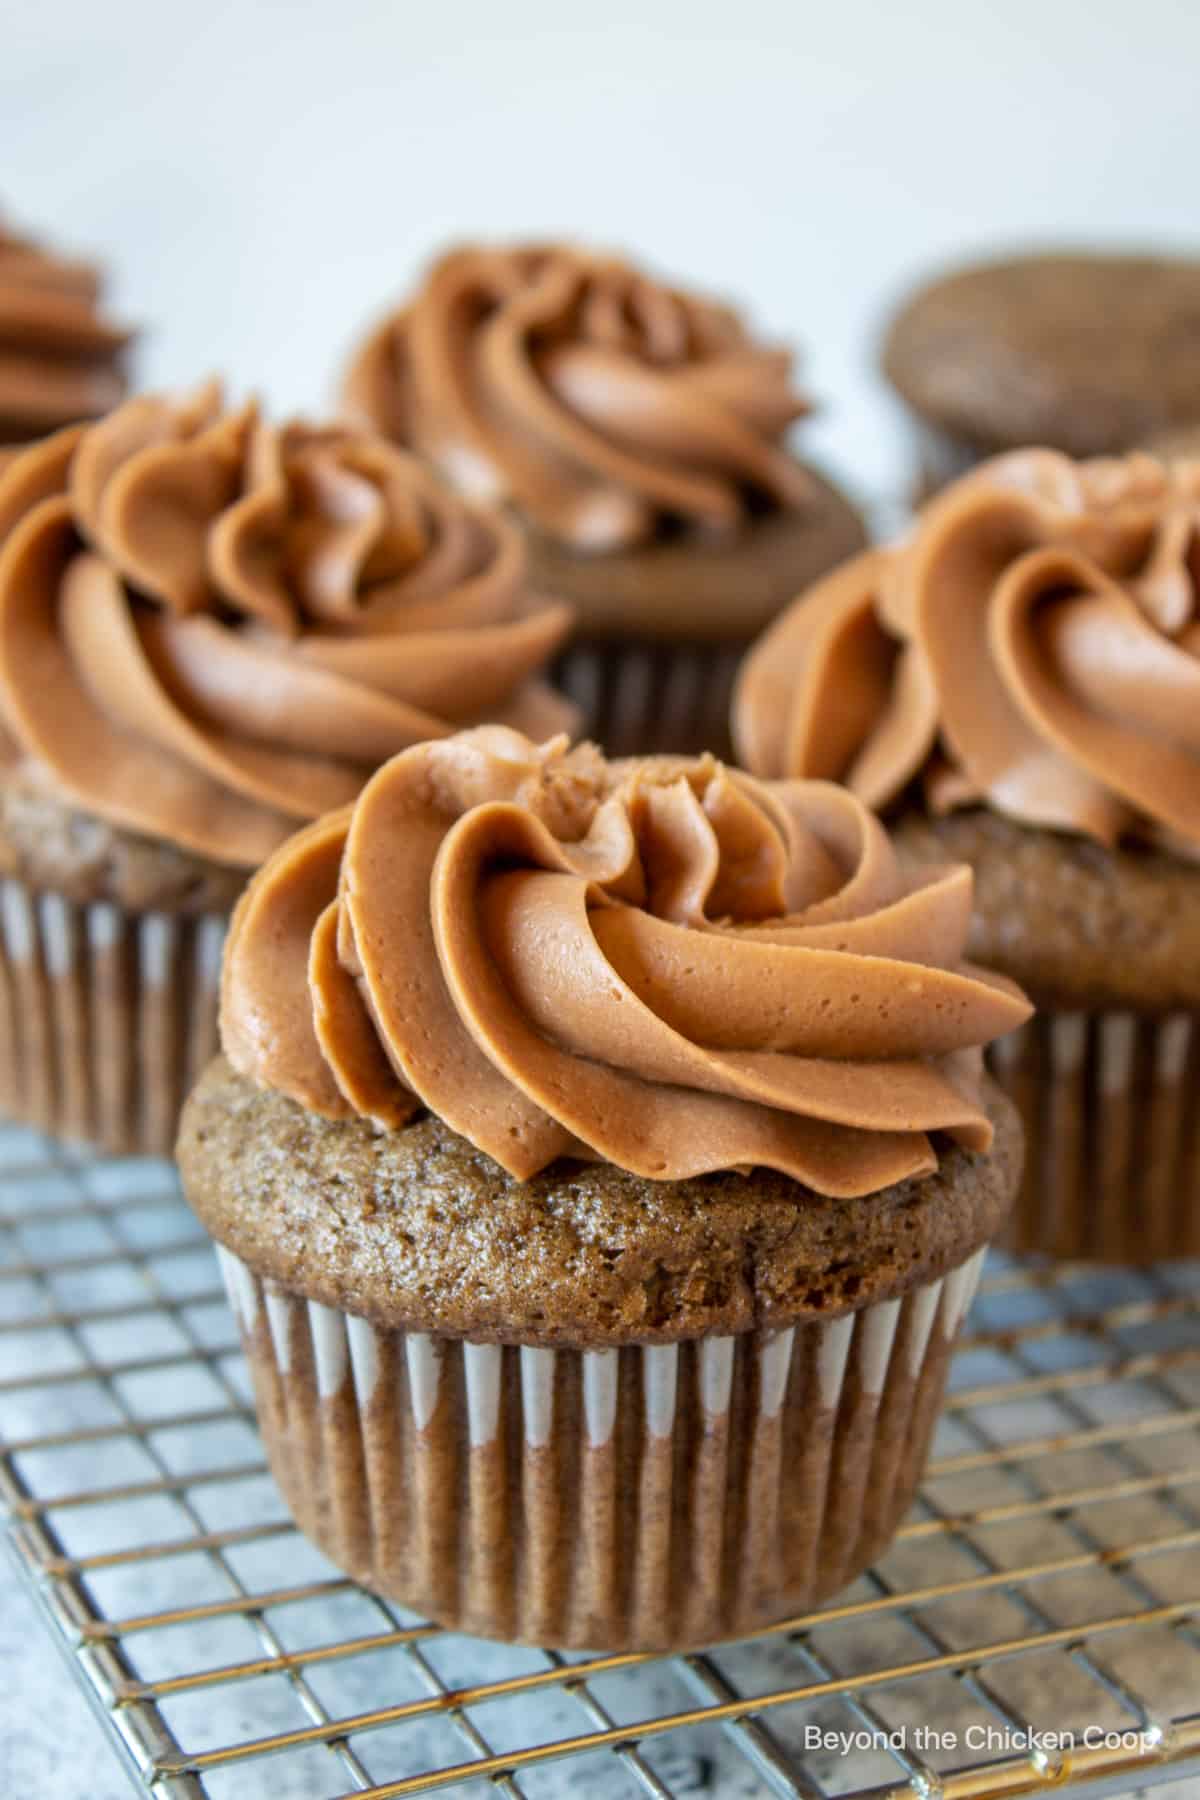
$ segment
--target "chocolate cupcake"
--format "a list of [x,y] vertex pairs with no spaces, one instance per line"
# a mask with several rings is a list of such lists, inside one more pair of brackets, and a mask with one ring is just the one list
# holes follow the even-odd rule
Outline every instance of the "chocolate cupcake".
[[1168,431],[1159,433],[1146,441],[1142,448],[1151,455],[1164,462],[1200,460],[1200,420],[1189,426],[1180,426]]
[[984,457],[1032,444],[1045,445],[1081,458],[1130,451],[1163,431],[1200,423],[1200,263],[1183,259],[1095,252],[1035,254],[961,268],[923,287],[897,314],[886,333],[883,369],[909,409],[917,435],[922,490],[928,494]]
[[898,845],[922,859],[966,859],[977,874],[972,952],[1021,982],[1039,1010],[1033,1022],[995,1048],[994,1069],[1021,1107],[1029,1152],[1010,1242],[1065,1257],[1139,1261],[1200,1255],[1200,461],[1164,466],[1145,456],[1077,463],[1053,451],[1027,451],[991,461],[931,502],[904,543],[854,560],[802,598],[759,642],[739,678],[733,729],[745,763],[760,774],[835,777],[892,820]]
[[530,598],[521,536],[504,520],[459,499],[416,462],[382,441],[346,428],[267,424],[252,406],[227,411],[211,386],[190,399],[135,398],[94,426],[69,429],[19,453],[0,476],[0,1108],[12,1118],[113,1151],[170,1153],[183,1097],[216,1048],[216,988],[225,919],[248,874],[301,823],[353,799],[370,773],[398,749],[497,715],[541,734],[572,725],[573,708],[538,678],[569,629],[569,608]]
[[125,392],[124,358],[132,333],[106,319],[101,309],[101,274],[92,264],[66,260],[35,241],[11,233],[0,224],[0,468],[7,459],[7,449],[78,421],[96,418],[113,409]]
[[224,1049],[186,1105],[177,1153],[188,1199],[217,1242],[251,1366],[269,1461],[300,1526],[356,1578],[457,1630],[588,1648],[675,1648],[751,1631],[812,1605],[881,1552],[911,1501],[942,1392],[950,1346],[1018,1178],[1021,1139],[1013,1110],[983,1074],[979,1046],[1029,1015],[1017,989],[962,960],[972,886],[964,867],[903,873],[882,827],[850,795],[825,783],[759,783],[708,758],[619,762],[487,727],[402,753],[373,778],[353,807],[302,832],[270,859],[238,904],[225,957],[221,1020]]
[[349,413],[429,458],[466,492],[505,502],[527,530],[534,584],[576,604],[579,630],[558,677],[584,707],[590,731],[612,752],[717,749],[725,742],[729,690],[737,660],[757,632],[808,582],[865,542],[862,524],[844,497],[786,449],[786,431],[809,407],[791,383],[789,352],[757,342],[730,308],[668,287],[620,259],[561,245],[461,248],[436,261],[412,300],[383,320],[355,353],[343,391]]

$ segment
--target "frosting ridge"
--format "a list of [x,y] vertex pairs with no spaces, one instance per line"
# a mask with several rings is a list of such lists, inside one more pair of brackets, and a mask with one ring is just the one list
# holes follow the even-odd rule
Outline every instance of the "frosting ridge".
[[790,353],[755,341],[734,310],[665,285],[626,262],[568,245],[460,248],[438,259],[413,298],[381,323],[354,354],[343,389],[347,409],[387,437],[422,452],[468,493],[508,501],[547,535],[580,550],[611,551],[649,541],[674,521],[727,533],[756,506],[799,508],[813,499],[809,476],[781,444],[786,429],[809,408],[790,383]]
[[1034,449],[992,458],[923,509],[906,540],[851,560],[804,595],[761,638],[743,665],[732,710],[735,741],[745,765],[764,775],[820,776],[845,781],[869,806],[885,810],[918,778],[933,811],[982,802],[1024,823],[1081,833],[1110,846],[1127,837],[1148,839],[1193,856],[1200,852],[1200,461],[1163,464],[1144,454],[1077,462],[1056,452]]
[[457,498],[410,456],[350,428],[268,423],[253,405],[227,410],[215,385],[186,398],[136,397],[93,426],[70,428],[20,452],[0,473],[0,708],[8,764],[31,767],[88,812],[224,863],[253,867],[302,822],[351,801],[373,768],[400,749],[481,718],[498,717],[540,732],[572,726],[575,710],[539,680],[539,672],[570,629],[570,609],[527,592],[522,540],[506,521]]
[[964,960],[973,881],[966,866],[903,871],[884,829],[850,793],[823,782],[763,783],[705,757],[607,763],[594,746],[532,741],[504,727],[484,727],[402,752],[373,777],[355,803],[287,842],[252,880],[234,915],[222,982],[222,1040],[231,1063],[245,1075],[332,1119],[362,1115],[391,1128],[424,1106],[521,1180],[560,1157],[599,1158],[655,1180],[757,1165],[774,1167],[826,1194],[867,1194],[938,1165],[931,1131],[983,1151],[992,1131],[978,1091],[982,1046],[1030,1014],[1018,988]]
[[80,419],[97,417],[118,403],[125,389],[122,357],[133,333],[107,320],[100,310],[101,279],[98,271],[88,263],[67,260],[35,242],[0,228],[0,445],[26,441]]

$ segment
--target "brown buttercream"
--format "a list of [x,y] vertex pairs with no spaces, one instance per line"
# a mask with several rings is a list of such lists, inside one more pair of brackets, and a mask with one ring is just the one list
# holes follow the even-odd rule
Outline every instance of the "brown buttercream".
[[409,303],[383,320],[355,353],[344,387],[345,404],[386,436],[425,454],[467,493],[506,501],[548,537],[580,551],[607,552],[650,542],[680,524],[729,533],[762,508],[803,508],[814,498],[808,474],[782,447],[786,429],[809,408],[790,383],[791,353],[755,342],[734,310],[667,286],[622,260],[566,245],[460,248],[438,259]]
[[743,666],[733,708],[734,736],[744,763],[760,775],[843,779],[869,806],[885,810],[918,778],[932,813],[981,802],[1025,824],[1085,834],[1108,846],[1136,837],[1194,857],[1200,850],[1200,461],[1165,465],[1144,454],[1076,463],[1055,451],[1029,450],[996,458],[960,481],[923,511],[906,541],[856,558],[804,595],[759,641]]
[[965,866],[903,872],[883,827],[846,791],[824,783],[761,783],[706,758],[606,763],[591,744],[568,752],[562,738],[538,746],[507,728],[487,727],[408,750],[376,773],[354,806],[299,833],[256,875],[236,909],[223,973],[222,1036],[228,1058],[240,1072],[330,1118],[368,1117],[391,1128],[423,1105],[520,1181],[561,1157],[597,1158],[656,1181],[753,1166],[772,1167],[827,1195],[859,1196],[938,1167],[931,1131],[985,1151],[992,1129],[979,1092],[982,1045],[1029,1017],[1018,988],[964,961],[972,878]]
[[400,749],[480,719],[497,718],[540,733],[571,728],[575,710],[536,677],[570,630],[570,609],[529,595],[521,536],[503,519],[458,498],[410,457],[378,439],[348,428],[266,423],[253,405],[227,411],[215,386],[183,400],[137,397],[94,426],[67,429],[20,453],[0,473],[0,715],[9,770],[34,766],[72,803],[115,824],[232,866],[254,867],[301,823],[352,800],[372,770]]
[[100,311],[101,277],[90,264],[65,260],[47,248],[0,228],[0,445],[23,442],[80,420],[98,417],[117,404],[125,389],[122,357],[133,333],[108,321]]

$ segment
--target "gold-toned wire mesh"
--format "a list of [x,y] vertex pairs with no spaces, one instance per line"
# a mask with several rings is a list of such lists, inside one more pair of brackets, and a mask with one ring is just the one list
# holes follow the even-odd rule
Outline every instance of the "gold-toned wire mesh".
[[15,1128],[0,1128],[0,1490],[17,1559],[136,1784],[164,1798],[270,1795],[272,1800],[495,1791],[508,1796],[871,1796],[993,1800],[1051,1789],[1121,1794],[1168,1780],[1200,1789],[1200,1267],[1140,1271],[1032,1270],[993,1256],[953,1369],[950,1396],[920,1500],[889,1554],[833,1604],[744,1643],[680,1657],[564,1655],[455,1638],[356,1588],[296,1533],[263,1466],[242,1361],[211,1253],[164,1164],[86,1161]]

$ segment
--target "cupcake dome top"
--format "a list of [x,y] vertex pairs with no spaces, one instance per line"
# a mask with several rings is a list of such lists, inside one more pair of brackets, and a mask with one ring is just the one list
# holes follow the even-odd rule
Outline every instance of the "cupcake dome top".
[[1093,251],[1040,253],[978,263],[951,271],[922,287],[900,309],[887,329],[881,357],[885,374],[916,413],[966,447],[984,454],[1039,442],[1078,456],[1121,453],[1166,430],[1196,422],[1200,409],[1200,260]]
[[118,403],[124,391],[123,353],[133,333],[107,320],[100,309],[101,275],[88,263],[66,259],[39,243],[0,227],[0,446],[23,442],[78,420],[100,416]]
[[1076,463],[1055,451],[1031,450],[996,458],[955,484],[922,512],[904,542],[855,558],[804,595],[761,638],[743,665],[734,704],[734,735],[744,762],[761,775],[843,779],[868,805],[885,810],[918,780],[931,812],[982,803],[1022,823],[1083,834],[1109,845],[1133,836],[1194,857],[1200,849],[1200,461],[1163,464],[1144,454]]
[[571,725],[574,709],[540,682],[537,673],[570,630],[569,608],[530,597],[520,536],[501,519],[454,496],[414,460],[363,431],[266,422],[253,405],[227,410],[214,386],[187,398],[136,397],[96,425],[65,430],[15,456],[0,475],[0,721],[7,764],[32,770],[79,807],[116,824],[232,866],[253,867],[302,822],[351,801],[373,769],[404,746],[448,733],[465,722],[498,717],[541,733]]
[[931,1132],[986,1151],[993,1130],[980,1093],[981,1046],[1029,1016],[1020,990],[964,961],[972,878],[965,866],[902,871],[883,827],[847,792],[825,783],[762,783],[705,758],[607,763],[594,747],[533,742],[507,729],[486,727],[405,751],[376,774],[353,807],[298,834],[254,877],[234,916],[223,975],[222,1040],[234,1069],[320,1115],[398,1126],[423,1107],[521,1181],[562,1157],[600,1160],[656,1182],[755,1166],[777,1169],[825,1195],[863,1196],[939,1166]]
[[347,408],[388,437],[424,454],[467,492],[504,500],[545,536],[581,551],[614,551],[649,542],[680,523],[719,532],[734,530],[754,508],[801,508],[813,498],[811,478],[782,446],[787,427],[809,408],[790,382],[791,353],[756,341],[732,309],[665,284],[625,261],[567,245],[457,248],[434,263],[414,295],[373,330],[353,356],[343,392]]

